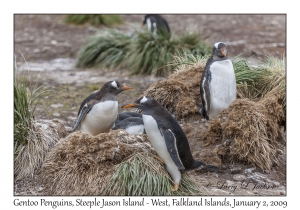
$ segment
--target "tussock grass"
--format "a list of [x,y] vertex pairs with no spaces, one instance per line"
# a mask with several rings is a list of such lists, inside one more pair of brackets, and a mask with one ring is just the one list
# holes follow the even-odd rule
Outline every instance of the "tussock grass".
[[153,97],[164,106],[168,109],[168,111],[174,115],[177,120],[191,121],[200,120],[201,118],[196,102],[201,104],[200,88],[200,84],[201,76],[203,72],[208,56],[194,55],[185,53],[180,56],[174,56],[172,61],[169,65],[173,68],[173,73],[167,79],[153,84],[145,91],[143,95],[147,95]]
[[109,195],[132,196],[169,196],[174,195],[178,196],[197,195],[201,195],[199,188],[191,179],[187,174],[183,174],[181,182],[178,191],[172,193],[171,189],[174,183],[164,167],[154,158],[153,154],[149,153],[138,153],[131,156],[121,163],[118,166],[117,170],[108,182],[108,184],[104,190],[103,195]]
[[113,25],[122,23],[122,20],[120,16],[119,15],[105,14],[69,14],[64,18],[64,22],[68,23],[69,24],[74,24],[79,25],[88,23],[92,25],[100,25],[111,26]]
[[116,30],[111,30],[109,31],[90,38],[87,43],[79,52],[79,57],[76,64],[77,67],[97,67],[102,68],[100,67],[111,68],[116,68],[123,65],[125,59],[131,42],[131,36]]
[[49,88],[44,89],[44,86],[37,86],[37,83],[31,84],[30,80],[25,76],[19,76],[16,74],[17,68],[15,63],[14,76],[14,145],[14,172],[16,180],[29,176],[33,176],[40,167],[46,154],[58,140],[61,136],[65,135],[66,132],[63,125],[59,122],[49,121],[36,121],[33,116],[36,106],[40,100],[52,92],[54,91]]
[[33,127],[33,117],[31,112],[29,108],[29,102],[27,94],[26,81],[25,77],[22,81],[14,81],[14,152],[15,157],[18,156],[19,152],[23,149],[21,148],[28,143],[27,138],[30,132]]
[[152,152],[151,147],[146,135],[129,135],[123,130],[112,130],[108,133],[102,133],[96,136],[92,136],[83,132],[77,131],[70,134],[65,138],[60,140],[55,146],[47,155],[41,170],[40,177],[45,188],[45,194],[50,195],[101,195],[107,184],[107,180],[111,177],[115,170],[115,166],[122,162],[127,157],[135,153],[146,151]]
[[172,72],[173,68],[169,64],[172,60],[173,56],[179,55],[185,52],[186,53],[202,55],[206,54],[208,50],[207,44],[199,40],[196,34],[185,34],[180,37],[173,37],[169,40],[164,37],[165,36],[156,35],[150,32],[140,32],[137,36],[133,41],[130,47],[128,55],[129,55],[127,65],[131,69],[133,74],[151,74],[157,76],[167,76]]
[[278,87],[280,92],[285,96],[286,86],[286,75],[285,60],[284,58],[280,59],[276,58],[272,56],[267,56],[264,60],[260,61],[260,65],[253,67],[248,64],[247,60],[241,60],[237,61],[233,60],[235,70],[237,86],[237,93],[240,98],[249,98],[253,100],[258,100],[264,97],[268,93],[275,88]]
[[218,119],[212,119],[209,127],[203,134],[203,140],[209,144],[220,143],[216,148],[216,153],[222,157],[224,161],[235,162],[246,162],[265,170],[270,170],[272,166],[281,164],[282,162],[279,156],[278,150],[284,151],[285,144],[283,134],[280,129],[280,122],[286,117],[279,101],[282,100],[281,96],[275,88],[257,102],[246,99],[236,99],[229,107],[225,109],[218,115]]
[[138,31],[130,36],[118,31],[108,31],[108,32],[91,38],[86,45],[80,50],[77,65],[79,67],[94,67],[92,66],[112,68],[121,67],[130,69],[133,74],[148,74],[158,76],[167,76],[173,71],[172,67],[168,64],[172,61],[172,57],[184,53],[184,52],[199,55],[203,55],[209,52],[210,47],[195,34],[186,34],[180,37],[174,36],[169,39],[162,34],[155,35],[151,32],[146,31],[138,32]]

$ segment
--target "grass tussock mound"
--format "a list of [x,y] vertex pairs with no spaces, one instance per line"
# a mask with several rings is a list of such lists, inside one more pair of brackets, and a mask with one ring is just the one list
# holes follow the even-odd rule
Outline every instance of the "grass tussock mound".
[[82,68],[86,67],[111,68],[116,68],[124,65],[126,57],[126,53],[128,52],[132,37],[126,34],[115,30],[111,30],[106,33],[102,33],[96,36],[90,38],[87,43],[79,52],[79,56],[77,60],[76,66]]
[[120,164],[118,166],[117,170],[111,178],[102,195],[107,195],[114,196],[112,195],[125,196],[166,196],[177,195],[175,196],[201,195],[199,188],[187,174],[183,174],[181,182],[178,191],[172,193],[171,189],[174,183],[163,165],[154,158],[153,154],[149,153],[137,153],[130,157]]
[[147,139],[146,135],[128,135],[124,130],[113,130],[108,133],[103,133],[96,136],[92,136],[78,131],[69,135],[58,143],[56,145],[48,154],[41,170],[40,177],[45,187],[45,193],[49,195],[101,195],[106,185],[107,180],[111,177],[115,170],[115,166],[123,161],[127,157],[135,153],[148,151],[152,151],[150,143]]
[[14,169],[15,181],[29,176],[32,176],[37,172],[41,165],[47,152],[49,151],[58,140],[66,135],[65,126],[57,120],[45,120],[35,121],[33,115],[37,104],[40,100],[54,91],[53,89],[43,85],[38,87],[37,83],[34,84],[26,77],[31,75],[29,74],[25,76],[20,76],[16,74],[17,70],[16,62],[15,61],[14,72],[14,138]]
[[26,140],[28,142],[24,145],[20,145],[18,149],[18,154],[15,159],[14,164],[14,168],[15,180],[18,180],[36,174],[42,165],[46,155],[60,139],[66,136],[67,132],[64,126],[60,121],[56,120],[40,120],[32,123],[32,127],[29,131]]
[[122,20],[120,16],[119,15],[103,14],[69,14],[64,18],[64,22],[70,24],[80,25],[88,23],[95,26],[100,25],[111,26],[113,25],[122,23]]
[[[283,96],[285,98],[286,93],[286,67],[284,58],[280,59],[271,56],[267,56],[263,61],[261,61],[259,65],[254,67],[248,64],[247,60],[233,61],[235,70],[237,87],[237,96],[240,98],[248,98],[256,101],[264,97],[268,93],[275,88],[279,88],[280,92]],[[285,110],[285,105],[283,102],[283,107]],[[285,99],[283,101],[285,102]]]
[[169,64],[172,60],[174,56],[178,56],[184,52],[200,55],[206,54],[210,51],[210,47],[195,34],[186,34],[179,37],[173,35],[170,39],[160,34],[156,35],[147,31],[140,32],[136,31],[134,34],[128,35],[116,30],[114,30],[103,33],[91,38],[84,47],[80,50],[77,63],[77,67],[97,67],[114,68],[119,67],[131,69],[132,74],[149,74],[157,76],[167,76],[174,70]]
[[[185,121],[193,121],[201,119],[198,108],[195,102],[201,104],[200,89],[200,82],[202,74],[204,70],[205,63],[207,59],[207,56],[202,56],[194,57],[193,55],[192,59],[194,59],[193,63],[188,63],[184,61],[192,58],[182,57],[175,57],[175,62],[171,65],[176,66],[174,73],[169,76],[166,80],[160,81],[151,85],[144,93],[145,95],[153,97],[169,110],[169,112],[173,114],[177,120],[181,119]],[[177,65],[178,62],[186,63],[181,65]]]
[[285,143],[283,135],[280,130],[280,123],[284,120],[285,116],[284,112],[280,103],[282,99],[282,94],[276,89],[274,89],[258,102],[251,101],[248,99],[237,99],[226,109],[221,112],[218,116],[219,119],[212,120],[210,125],[203,135],[203,139],[208,144],[221,143],[216,148],[216,153],[223,157],[223,160],[236,161],[241,161],[252,164],[262,169],[269,169],[275,164],[280,164],[280,160],[278,157],[279,150],[282,151]]

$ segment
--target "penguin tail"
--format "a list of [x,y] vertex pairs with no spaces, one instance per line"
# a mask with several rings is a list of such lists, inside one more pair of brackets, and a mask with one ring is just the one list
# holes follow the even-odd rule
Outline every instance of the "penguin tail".
[[207,119],[205,120],[209,120],[209,118],[205,111],[204,110],[203,106],[202,106],[197,102],[195,100],[195,103],[199,110],[199,112],[202,118]]
[[199,110],[199,112],[202,118],[207,119],[205,120],[209,120],[208,115],[207,117],[204,113],[204,109],[203,106],[201,106],[196,100],[195,103]]
[[206,171],[214,172],[219,170],[219,167],[212,165],[207,165],[202,169],[208,170]]
[[207,171],[214,172],[219,170],[219,167],[212,165],[208,165],[200,161],[198,161],[196,160],[193,165],[192,167],[196,169],[204,170]]

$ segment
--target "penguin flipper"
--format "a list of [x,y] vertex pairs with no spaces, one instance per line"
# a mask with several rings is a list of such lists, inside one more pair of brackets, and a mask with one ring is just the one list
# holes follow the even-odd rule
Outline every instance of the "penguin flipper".
[[91,110],[92,106],[87,104],[85,104],[81,110],[79,114],[78,118],[74,127],[72,131],[73,132],[76,130],[81,123],[84,118],[89,111]]
[[169,129],[160,128],[161,134],[163,135],[167,148],[168,151],[172,159],[176,165],[180,170],[185,170],[185,167],[184,167],[182,162],[179,156],[179,154],[177,148],[176,138],[173,132]]
[[203,76],[201,80],[201,86],[200,91],[202,98],[202,104],[204,106],[200,110],[201,115],[206,119],[209,120],[209,116],[211,100],[210,93],[209,80],[210,82],[210,76],[209,72],[204,75]]

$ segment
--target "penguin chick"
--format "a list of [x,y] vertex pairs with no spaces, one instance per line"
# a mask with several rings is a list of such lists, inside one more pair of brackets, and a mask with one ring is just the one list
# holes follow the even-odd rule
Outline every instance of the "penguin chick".
[[200,113],[204,118],[208,120],[216,117],[221,111],[229,106],[236,98],[236,81],[235,74],[232,62],[227,56],[226,44],[222,42],[218,42],[213,45],[213,51],[212,55],[208,60],[205,67],[200,83],[200,93],[202,100],[202,106],[200,109]]
[[218,169],[216,166],[207,165],[202,162],[193,159],[192,155],[187,138],[184,132],[181,127],[171,114],[159,103],[153,98],[149,97],[143,96],[133,103],[122,106],[124,108],[130,108],[134,107],[142,110],[142,115],[145,128],[146,132],[151,143],[158,155],[164,162],[166,165],[167,170],[175,183],[172,190],[175,191],[178,189],[181,178],[181,174],[180,170],[190,170],[195,169],[201,167],[210,171],[214,171]]
[[81,131],[89,134],[94,136],[104,132],[108,132],[117,118],[118,112],[118,101],[116,100],[116,96],[123,91],[133,89],[128,86],[123,86],[117,81],[109,81],[104,84],[100,90],[92,94],[85,99],[81,104],[80,108],[78,112],[78,117],[75,125],[73,131],[77,130],[81,130]]

